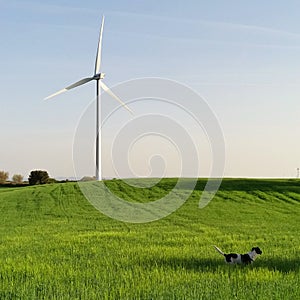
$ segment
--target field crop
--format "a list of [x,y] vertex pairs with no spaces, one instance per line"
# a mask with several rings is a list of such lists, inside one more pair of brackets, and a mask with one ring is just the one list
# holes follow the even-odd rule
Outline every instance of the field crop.
[[[76,183],[70,183],[14,188],[9,187],[0,189],[0,299],[205,299],[300,299],[300,255],[299,232],[300,208],[300,180],[265,180],[225,179],[215,198],[203,209],[198,209],[198,202],[206,180],[199,179],[195,189],[185,204],[172,214],[165,218],[154,222],[142,224],[130,224],[111,219],[98,211],[85,199]],[[176,179],[164,179],[156,187],[147,189],[133,188],[118,180],[107,181],[106,185],[122,198],[132,201],[153,201],[166,194],[176,184]],[[226,265],[221,255],[213,249],[214,243],[225,251],[246,253],[254,246],[259,246],[264,253],[250,266]]]

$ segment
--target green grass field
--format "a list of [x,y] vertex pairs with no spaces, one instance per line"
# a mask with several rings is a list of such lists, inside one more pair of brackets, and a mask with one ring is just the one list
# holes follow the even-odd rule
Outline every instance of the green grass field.
[[[120,222],[109,218],[97,211],[82,195],[76,183],[69,183],[17,188],[0,188],[1,219],[0,224],[0,299],[185,299],[300,299],[300,255],[299,232],[300,210],[300,180],[252,180],[226,179],[214,199],[203,209],[198,208],[199,197],[206,181],[199,180],[195,190],[185,204],[174,213],[161,220],[144,224],[133,224]],[[146,189],[131,188],[117,179],[106,183],[109,188],[125,199],[137,199],[154,200],[174,186],[176,179],[163,179],[156,188]],[[213,243],[225,251],[248,252],[252,246],[259,246],[264,253],[251,266],[226,265],[222,257],[212,248]]]

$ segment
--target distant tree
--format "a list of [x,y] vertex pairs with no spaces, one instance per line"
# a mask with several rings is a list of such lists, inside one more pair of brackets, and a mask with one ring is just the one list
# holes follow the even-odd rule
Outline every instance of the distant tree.
[[17,184],[19,184],[23,182],[23,176],[19,174],[14,174],[12,178],[13,182]]
[[0,184],[4,184],[8,179],[9,177],[9,173],[4,171],[0,171]]
[[28,179],[30,185],[44,184],[48,183],[49,177],[48,173],[47,171],[37,170],[33,170],[35,171],[31,171],[31,172]]

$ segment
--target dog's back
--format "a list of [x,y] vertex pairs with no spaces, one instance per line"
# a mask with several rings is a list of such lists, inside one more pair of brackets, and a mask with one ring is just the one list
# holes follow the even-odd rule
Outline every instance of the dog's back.
[[250,264],[256,259],[257,255],[263,254],[260,248],[258,247],[253,247],[249,253],[245,254],[231,253],[227,254],[225,253],[220,249],[216,246],[213,247],[220,253],[220,254],[224,256],[226,262],[230,264]]

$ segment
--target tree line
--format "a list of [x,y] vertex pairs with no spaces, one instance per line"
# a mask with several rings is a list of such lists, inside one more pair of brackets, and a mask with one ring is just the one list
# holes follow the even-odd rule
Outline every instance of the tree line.
[[[56,180],[52,178],[50,178],[48,172],[43,170],[33,170],[32,172],[31,170],[29,177],[28,176],[28,184],[31,185],[43,184],[52,183],[56,182]],[[27,182],[24,181],[24,177],[20,174],[15,174],[12,176],[12,180],[11,182],[7,181],[9,180],[9,173],[5,171],[0,171],[0,184],[12,183],[15,184],[22,184],[27,183]]]

